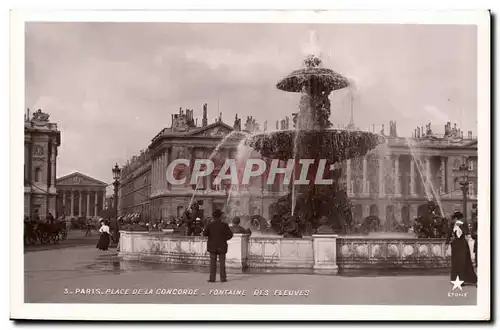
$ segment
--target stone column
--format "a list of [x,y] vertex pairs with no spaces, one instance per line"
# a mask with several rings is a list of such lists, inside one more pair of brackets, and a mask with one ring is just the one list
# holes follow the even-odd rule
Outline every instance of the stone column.
[[384,173],[385,157],[383,156],[382,155],[379,159],[379,185],[379,197],[381,197],[385,196]]
[[157,156],[156,160],[154,161],[155,167],[156,178],[155,187],[156,193],[159,194],[160,192],[160,183],[162,178],[160,174],[160,157],[162,156]]
[[156,159],[156,169],[158,177],[158,181],[156,184],[157,190],[158,188],[158,193],[161,193],[163,188],[163,182],[164,176],[161,174],[163,170],[162,165],[163,167],[163,154],[161,154],[158,157],[157,161]]
[[154,177],[154,181],[152,183],[153,188],[153,192],[157,194],[158,192],[158,185],[160,177],[159,175],[158,164],[158,158],[156,158],[153,162]]
[[164,177],[161,173],[162,173],[162,168],[161,155],[157,157],[156,164],[157,180],[156,184],[157,192],[160,193],[161,189],[161,187]]
[[425,160],[425,173],[426,183],[426,187],[429,187],[430,184],[432,184],[431,172],[430,165],[430,157],[426,157]]
[[415,196],[415,161],[412,157],[410,160],[410,194],[411,196]]
[[161,192],[162,184],[164,177],[161,173],[162,173],[162,154],[160,154],[157,158],[155,164],[156,162],[156,187],[157,193],[160,193]]
[[442,156],[441,159],[441,165],[440,169],[441,173],[441,193],[443,193],[443,194],[448,192],[446,188],[446,157]]
[[155,162],[156,161],[152,160],[151,167],[151,194],[154,194],[155,192],[155,184],[156,174],[155,169],[156,171]]
[[395,185],[395,189],[394,193],[398,196],[401,195],[401,185],[400,181],[399,164],[399,155],[395,155],[394,163]]
[[[172,185],[170,184],[166,178],[166,171],[169,164],[171,160],[170,152],[170,148],[166,148],[165,151],[165,165],[163,169],[161,174],[163,179],[165,183],[165,187],[167,191],[170,191],[172,189]],[[189,177],[185,180],[188,182],[189,181]]]
[[[212,179],[211,175],[209,175],[205,177],[206,179],[205,190],[210,191],[212,188]],[[208,160],[211,154],[211,151],[207,149],[205,149],[204,156]],[[260,183],[262,186],[262,179]],[[261,174],[261,178],[263,177]],[[261,190],[262,192],[262,189]]]
[[346,162],[346,186],[347,194],[351,194],[352,193],[351,184],[351,161],[349,158]]
[[165,173],[167,166],[167,156],[165,150],[162,154],[162,166],[160,170],[160,173],[162,178],[161,180],[162,184],[162,188],[164,192],[168,189],[168,185],[167,183],[166,176],[162,174]]
[[160,192],[160,183],[162,178],[160,174],[160,156],[158,155],[154,162],[155,177],[154,188],[155,186],[154,190],[158,195]]
[[334,235],[330,234],[320,235],[317,234],[312,236],[313,242],[313,250],[314,264],[313,268],[315,273],[336,275],[338,273],[338,269],[336,257],[336,240],[339,235]]
[[367,159],[365,155],[363,158],[363,194],[367,194],[368,193],[367,188],[368,188],[367,185]]
[[105,208],[106,198],[106,192],[105,189],[102,193],[103,195],[103,203],[102,210],[106,209]]
[[[66,191],[62,191],[63,201],[63,206],[65,210],[66,204]],[[65,211],[66,213],[66,210]]]
[[162,176],[160,173],[161,171],[161,155],[158,155],[158,156],[155,162],[156,164],[156,185],[155,183],[157,193],[159,194],[161,190],[161,185],[163,177]]
[[71,201],[70,208],[71,206],[70,216],[73,217],[74,215],[74,197],[75,191],[72,190],[71,193]]
[[160,192],[161,193],[165,192],[164,191],[165,180],[164,176],[161,173],[165,172],[164,171],[164,154],[162,151],[161,153],[158,160],[159,169],[159,180],[158,184]]
[[82,216],[82,191],[79,191],[78,194],[78,200],[79,210],[78,215],[81,216]]
[[94,193],[94,217],[96,217],[98,212],[98,204],[97,195],[97,191],[92,192]]
[[158,156],[155,161],[155,189],[157,194],[159,193],[160,183],[162,179],[162,177],[160,174],[160,166],[159,162],[160,158]]
[[55,188],[56,184],[56,158],[57,148],[55,143],[53,141],[51,147],[52,147],[51,160],[50,158],[51,167],[51,186]]
[[90,214],[90,191],[86,191],[86,197],[87,195],[86,204],[86,217],[88,218]]
[[189,147],[187,148],[188,152],[187,154],[188,156],[188,160],[190,161],[190,166],[187,167],[186,172],[186,186],[190,188],[187,189],[191,189],[190,179],[191,171],[193,164],[194,163],[191,163],[195,158],[194,151],[195,153],[195,148],[193,147]]

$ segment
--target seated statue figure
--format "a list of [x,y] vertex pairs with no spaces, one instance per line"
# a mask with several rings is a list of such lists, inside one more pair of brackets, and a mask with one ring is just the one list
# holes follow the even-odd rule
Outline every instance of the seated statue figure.
[[298,220],[296,216],[289,216],[286,220],[286,221],[283,225],[279,233],[280,235],[284,235],[285,238],[302,238],[302,234],[301,234],[299,229]]

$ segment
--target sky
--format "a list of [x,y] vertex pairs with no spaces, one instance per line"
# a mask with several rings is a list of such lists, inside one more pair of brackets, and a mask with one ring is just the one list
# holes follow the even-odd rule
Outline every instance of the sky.
[[389,121],[396,121],[399,136],[410,137],[416,126],[431,123],[434,132],[443,133],[447,121],[455,123],[465,132],[471,130],[477,135],[476,27],[472,26],[447,25],[273,24],[106,23],[64,23],[44,22],[26,24],[26,93],[25,98],[26,108],[41,109],[50,115],[50,120],[58,124],[62,139],[58,154],[58,177],[77,171],[106,182],[112,182],[112,166],[117,162],[120,166],[149,145],[153,137],[165,127],[170,127],[172,113],[177,113],[180,107],[193,109],[201,125],[202,105],[207,102],[209,123],[221,112],[223,121],[232,126],[236,114],[245,121],[246,116],[253,116],[262,125],[267,119],[269,128],[274,128],[276,121],[297,111],[300,94],[279,91],[275,84],[293,70],[300,68],[304,57],[312,52],[319,53],[325,67],[335,70],[353,81],[353,88],[334,92],[331,96],[331,122],[344,127],[349,121],[352,94],[355,125],[364,130],[380,130],[382,123],[388,133]]

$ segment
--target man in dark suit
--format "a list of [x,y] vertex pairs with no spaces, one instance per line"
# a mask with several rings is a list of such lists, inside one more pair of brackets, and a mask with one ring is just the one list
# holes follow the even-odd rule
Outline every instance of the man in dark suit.
[[207,225],[203,232],[204,236],[208,237],[207,249],[210,254],[210,273],[209,282],[215,282],[216,276],[217,255],[219,257],[220,277],[221,282],[227,282],[225,263],[226,255],[228,248],[227,241],[233,237],[233,234],[227,223],[221,221],[221,219],[223,212],[217,209],[213,214],[213,221]]

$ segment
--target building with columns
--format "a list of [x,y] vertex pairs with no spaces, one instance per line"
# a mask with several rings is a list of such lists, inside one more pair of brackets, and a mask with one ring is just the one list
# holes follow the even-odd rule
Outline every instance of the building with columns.
[[457,210],[462,210],[463,195],[458,182],[458,169],[461,164],[467,163],[469,167],[469,177],[470,183],[468,195],[468,211],[471,212],[477,205],[477,140],[473,138],[457,138],[446,136],[427,135],[413,138],[402,138],[395,136],[387,136],[387,145],[379,147],[360,159],[348,160],[342,165],[347,192],[353,204],[353,215],[356,222],[370,215],[377,215],[389,228],[396,223],[407,223],[417,216],[424,214],[427,210],[427,200],[437,201],[446,216]]
[[41,109],[33,113],[31,117],[28,108],[24,121],[25,143],[24,180],[24,217],[33,217],[37,215],[43,220],[50,213],[55,216],[56,214],[56,199],[57,191],[56,182],[57,158],[58,148],[61,142],[61,134],[57,127],[57,124],[49,121],[49,114],[42,112]]
[[106,183],[78,172],[75,172],[57,179],[56,183],[57,187],[57,214],[72,218],[84,217],[85,218],[99,216],[102,211],[106,208]]
[[[232,187],[224,182],[214,186],[213,181],[226,158],[236,158],[238,140],[231,140],[231,132],[238,131],[254,132],[259,130],[259,125],[249,116],[243,128],[240,118],[236,117],[233,126],[223,123],[221,113],[212,124],[208,124],[206,103],[203,107],[202,125],[198,126],[190,109],[172,115],[172,125],[156,135],[147,149],[131,159],[122,169],[119,194],[119,214],[141,213],[143,219],[152,220],[164,219],[170,216],[180,217],[192,200],[199,204],[204,216],[209,216],[215,208],[224,209],[228,215],[261,215],[269,219],[269,206],[278,198],[288,193],[288,186],[278,179],[270,186],[261,178],[253,178],[249,187]],[[468,199],[469,213],[477,203],[477,140],[470,131],[466,138],[459,129],[447,122],[444,135],[433,134],[429,123],[425,130],[420,126],[409,139],[397,136],[395,122],[390,122],[389,133],[379,132],[387,138],[387,143],[373,150],[363,157],[348,160],[336,166],[342,169],[342,179],[353,206],[353,216],[357,223],[369,215],[377,215],[389,230],[397,223],[405,223],[426,211],[428,200],[437,200],[446,215],[462,208],[462,193],[459,186],[456,171],[464,161],[469,165],[471,182]],[[195,159],[210,158],[217,164],[212,176],[202,178],[197,184],[171,185],[166,179],[166,170],[171,161],[180,158],[190,159],[192,165]],[[276,129],[290,129],[291,120],[287,118],[276,123]],[[176,170],[178,175],[189,177],[190,165]],[[261,158],[258,153],[252,152],[250,158]],[[355,129],[351,122],[347,129]],[[266,122],[263,130],[267,130]]]

